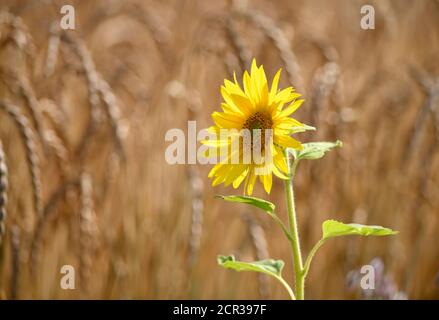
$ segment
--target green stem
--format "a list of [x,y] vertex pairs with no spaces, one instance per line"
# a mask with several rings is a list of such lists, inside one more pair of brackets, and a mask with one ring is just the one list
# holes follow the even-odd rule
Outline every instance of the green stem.
[[280,226],[285,235],[289,241],[292,241],[292,238],[290,234],[289,235],[289,231],[284,224],[280,218],[274,213],[268,213],[273,220]]
[[282,284],[286,289],[291,299],[292,300],[296,300],[296,298],[293,291],[286,281],[281,277],[276,276],[276,277]]
[[293,183],[295,172],[298,162],[298,160],[294,160],[293,164],[291,164],[288,151],[286,151],[286,155],[289,173],[289,179],[285,180],[285,184],[288,215],[291,239],[291,244],[293,259],[295,283],[296,292],[296,296],[298,300],[304,300],[304,282],[305,278],[303,272],[303,268],[301,252],[299,238],[297,220],[295,207],[294,194]]
[[307,275],[313,258],[315,254],[321,246],[325,243],[326,239],[324,238],[323,238],[319,240],[319,241],[312,249],[309,254],[305,262],[303,270],[303,276],[305,279]]

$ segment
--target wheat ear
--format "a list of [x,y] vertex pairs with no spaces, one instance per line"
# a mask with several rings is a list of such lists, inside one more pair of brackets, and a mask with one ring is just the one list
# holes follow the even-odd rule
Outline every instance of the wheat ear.
[[26,158],[28,165],[29,173],[31,178],[34,207],[35,212],[38,218],[42,216],[42,194],[41,179],[38,154],[36,148],[35,140],[35,135],[31,127],[27,118],[20,112],[19,108],[12,104],[3,100],[0,100],[0,108],[6,111],[16,124],[18,128],[24,144],[26,152]]

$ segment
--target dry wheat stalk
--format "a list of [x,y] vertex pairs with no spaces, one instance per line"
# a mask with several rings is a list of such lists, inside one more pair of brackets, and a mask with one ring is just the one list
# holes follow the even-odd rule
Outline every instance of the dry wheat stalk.
[[113,139],[117,150],[122,159],[125,160],[125,155],[123,146],[120,122],[120,110],[115,96],[107,82],[101,77],[97,71],[90,52],[89,51],[83,41],[69,33],[62,33],[62,39],[71,45],[77,55],[80,59],[82,63],[87,80],[89,93],[89,100],[91,108],[91,117],[89,125],[85,132],[78,149],[80,154],[84,150],[89,140],[89,137],[96,131],[96,127],[102,117],[102,112],[100,108],[100,95],[104,102],[105,112],[109,120],[113,135]]
[[238,58],[233,53],[229,52],[222,53],[220,52],[211,52],[216,55],[220,62],[224,64],[224,67],[229,77],[233,77],[233,76],[239,68],[240,63]]
[[35,51],[35,47],[32,41],[32,38],[29,32],[27,26],[23,22],[21,18],[3,10],[0,14],[0,28],[5,27],[6,26],[10,28],[9,32],[4,32],[0,29],[0,43],[10,40],[16,45],[19,49],[24,51],[28,57],[32,57]]
[[[39,137],[39,141],[41,141],[45,151],[47,151],[46,146],[50,147],[54,152],[60,167],[64,169],[68,156],[67,150],[63,141],[60,137],[57,131],[43,128],[44,121],[43,120],[43,113],[49,116],[51,116],[53,112],[53,108],[49,110],[47,107],[47,99],[43,99],[44,107],[36,97],[35,94],[27,81],[21,79],[15,75],[9,75],[13,80],[15,84],[11,89],[16,94],[22,96],[28,108],[29,114],[33,124]],[[50,117],[51,120],[59,120],[54,117]],[[63,126],[57,126],[61,128]]]
[[228,38],[230,43],[231,44],[239,59],[241,70],[242,73],[250,66],[252,57],[251,54],[239,32],[236,23],[232,17],[228,17],[225,24]]
[[43,132],[43,124],[41,106],[40,108],[39,102],[34,93],[32,89],[28,83],[20,79],[17,79],[18,85],[19,94],[23,97],[25,101],[29,111],[30,118],[32,121],[37,134],[44,147],[46,145]]
[[55,130],[50,129],[46,129],[43,133],[44,138],[49,147],[53,150],[57,159],[61,169],[64,170],[66,164],[68,160],[68,152],[62,140],[57,134]]
[[433,118],[436,132],[436,139],[439,143],[439,77],[435,78],[428,76],[428,74],[422,72],[417,75],[416,79],[422,87],[424,91],[427,95],[428,106],[428,110]]
[[126,159],[123,144],[123,140],[121,127],[120,122],[120,109],[115,96],[107,82],[100,77],[99,78],[98,84],[98,89],[106,106],[105,111],[110,122],[111,128],[112,128],[113,138],[117,151],[122,160],[125,161]]
[[428,188],[429,182],[433,168],[433,161],[435,153],[439,144],[439,78],[435,79],[422,70],[411,70],[411,74],[426,94],[423,104],[418,112],[412,132],[411,138],[405,150],[401,164],[405,166],[415,153],[418,148],[424,127],[430,113],[433,118],[436,137],[435,142],[431,144],[423,158],[419,163],[419,174],[416,196],[411,205],[409,212],[416,213],[414,217],[413,229],[416,235],[411,255],[407,264],[402,282],[402,290],[407,291],[412,283],[422,250],[422,244],[425,239],[425,235],[426,221],[423,215],[421,215],[420,209],[424,203],[429,202],[428,195]]
[[79,145],[77,152],[78,154],[82,154],[85,150],[90,140],[89,138],[94,134],[97,129],[98,124],[101,122],[102,116],[102,112],[100,108],[99,87],[99,77],[94,64],[91,54],[84,43],[78,38],[70,33],[62,32],[61,35],[61,39],[71,46],[73,50],[80,60],[87,80],[88,95],[90,107],[90,118],[88,126],[81,139]]
[[424,203],[429,202],[428,195],[428,188],[429,182],[433,168],[433,162],[435,153],[439,144],[436,139],[436,143],[430,145],[424,157],[420,163],[419,169],[420,175],[419,175],[416,195],[414,200],[411,204],[409,211],[414,213],[414,218],[413,229],[415,232],[416,236],[408,263],[407,262],[401,288],[407,293],[415,275],[416,269],[419,264],[422,251],[422,244],[424,243],[427,225],[426,224],[428,220],[420,213],[422,213],[421,209]]
[[[204,33],[209,33],[210,29],[221,27],[225,31],[224,38],[227,39],[231,47],[236,51],[235,44],[233,38],[235,34],[232,35],[227,31],[229,18],[222,15],[210,14],[203,18],[201,23],[203,27],[198,28],[197,40],[196,51],[199,52],[215,56],[224,67],[230,77],[233,77],[234,73],[241,69],[242,69],[240,58],[246,56],[244,55],[239,56],[239,53],[231,52],[219,42],[205,41]],[[232,32],[237,30],[231,30]]]
[[19,108],[14,105],[0,99],[0,108],[4,109],[17,125],[26,150],[26,158],[31,179],[32,185],[32,190],[35,213],[39,219],[42,215],[42,196],[41,179],[38,154],[36,149],[35,140],[35,135],[31,127],[27,118],[20,112]]
[[[257,260],[264,260],[269,258],[268,247],[264,230],[260,225],[253,217],[248,214],[244,214],[243,218],[247,225],[249,231],[256,256]],[[259,283],[259,292],[262,299],[268,298],[269,294],[269,287],[268,276],[261,274],[258,275]]]
[[7,213],[6,209],[7,201],[8,177],[7,165],[2,143],[0,139],[0,244],[2,244],[4,233],[5,235],[5,222]]
[[66,141],[64,132],[66,119],[65,112],[58,105],[57,106],[53,100],[45,98],[40,99],[40,104],[42,113],[47,119],[53,128],[57,133],[58,136],[62,137],[63,141]]
[[280,57],[283,62],[291,84],[299,90],[299,91],[304,92],[304,83],[302,78],[300,68],[296,56],[293,51],[287,38],[282,30],[278,28],[274,21],[268,17],[257,11],[243,7],[235,7],[232,12],[232,14],[238,17],[242,17],[253,23],[264,32],[264,33],[273,43],[280,53]]
[[340,74],[340,68],[336,62],[327,62],[321,67],[317,70],[313,78],[312,85],[312,89],[311,100],[312,98],[311,110],[313,117],[312,123],[318,126],[320,122],[321,111],[328,109],[327,108],[326,104],[330,95],[333,91],[335,87]]
[[47,51],[46,62],[44,71],[46,78],[52,75],[55,69],[56,64],[58,57],[60,42],[60,35],[59,22],[54,20],[51,25],[50,30],[50,34]]
[[110,187],[114,185],[114,181],[117,174],[119,173],[120,169],[120,156],[115,152],[111,152],[111,154],[107,157],[105,166],[105,170],[103,182],[101,184],[103,187],[100,199],[98,199],[99,204],[102,204],[106,200]]
[[304,34],[304,38],[317,47],[322,55],[325,59],[328,62],[332,61],[335,62],[339,61],[340,55],[336,48],[329,42],[329,40],[322,37],[317,36],[313,34]]
[[11,299],[17,299],[18,295],[19,286],[20,264],[20,248],[21,244],[20,235],[20,230],[18,226],[14,225],[11,229],[11,240],[12,262],[12,271],[10,281],[10,291]]
[[192,204],[191,228],[189,244],[189,251],[188,260],[189,266],[193,266],[196,260],[200,246],[202,230],[203,222],[203,213],[204,209],[203,198],[203,182],[195,169],[189,169],[189,180],[191,192],[192,200]]
[[6,81],[6,85],[13,94],[20,97],[24,100],[27,111],[41,143],[45,146],[45,143],[43,135],[43,129],[42,110],[38,100],[35,95],[30,85],[27,80],[25,80],[14,72],[3,72],[3,76],[10,81]]
[[[172,33],[166,26],[156,13],[151,12],[147,10],[142,16],[144,22],[153,35],[154,40],[161,45],[165,44],[169,42],[171,37],[172,37]],[[136,13],[141,13],[141,11],[137,10]]]
[[30,268],[31,266],[31,272],[35,273],[38,265],[38,261],[41,245],[42,240],[46,226],[55,219],[59,212],[59,210],[56,210],[61,200],[65,198],[66,194],[72,189],[77,190],[79,187],[79,182],[74,180],[75,181],[69,181],[65,183],[61,186],[51,195],[44,208],[42,217],[38,220],[33,236],[30,253],[31,261]]
[[93,196],[93,192],[92,177],[86,173],[82,173],[81,175],[80,188],[81,186],[80,201],[81,204],[80,209],[80,240],[80,285],[84,292],[88,292],[88,281],[90,277],[92,264],[98,244],[98,234],[99,232],[97,224],[97,217],[95,212]]
[[[313,89],[317,90],[317,99],[313,99],[314,95],[311,95],[311,101],[314,102],[314,110],[311,114],[313,118],[314,124],[318,126],[320,114],[320,112],[323,108],[323,105],[327,103],[329,97],[332,99],[335,106],[338,110],[331,114],[337,118],[328,117],[327,121],[329,125],[334,125],[335,134],[337,136],[342,136],[343,125],[335,125],[340,122],[345,123],[355,121],[355,113],[349,108],[345,107],[346,101],[344,83],[340,81],[341,71],[340,66],[338,62],[340,57],[338,50],[327,40],[310,35],[306,37],[319,49],[326,62],[319,70],[320,75],[318,75],[316,71],[313,81]],[[318,82],[324,83],[319,86]]]
[[219,63],[223,64],[224,68],[229,76],[232,77],[233,75],[239,67],[239,58],[236,57],[234,53],[229,52],[225,52],[213,49],[208,47],[200,46],[200,50],[204,53],[209,54],[214,56],[218,59]]
[[42,99],[40,102],[41,112],[47,122],[47,125],[43,133],[44,140],[47,145],[54,153],[57,160],[57,164],[61,171],[64,176],[67,169],[69,162],[69,152],[67,148],[65,133],[64,116],[61,110],[58,109],[54,102],[48,99]]
[[158,15],[154,13],[149,10],[145,10],[140,6],[136,5],[132,5],[127,9],[127,14],[136,19],[146,27],[146,28],[151,34],[162,56],[165,60],[167,62],[166,65],[173,63],[172,59],[172,51],[169,46],[172,35],[171,31],[159,17]]
[[[55,104],[55,102],[49,99],[44,98],[40,100],[41,111],[45,119],[48,123],[47,127],[51,127],[51,129],[45,129],[55,132],[53,133],[63,146],[63,148],[67,150],[67,140],[65,131],[66,121],[66,116],[61,108]],[[49,146],[51,141],[48,141]],[[55,151],[58,148],[54,147]]]
[[439,107],[437,107],[439,100],[439,79],[433,79],[424,72],[418,70],[411,72],[413,76],[427,95],[416,117],[410,140],[405,150],[403,157],[402,165],[405,166],[415,152],[417,146],[419,146],[419,140],[422,134],[422,130],[429,114],[433,116],[436,129],[437,140],[439,137]]

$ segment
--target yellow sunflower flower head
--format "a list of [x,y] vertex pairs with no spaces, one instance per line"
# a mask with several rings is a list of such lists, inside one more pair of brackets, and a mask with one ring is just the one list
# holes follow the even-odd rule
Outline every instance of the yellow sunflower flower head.
[[[252,194],[257,177],[263,185],[266,192],[270,193],[272,186],[272,173],[283,179],[287,179],[287,161],[285,153],[285,148],[303,149],[301,143],[290,136],[291,134],[304,131],[311,128],[290,117],[300,106],[304,102],[291,86],[279,91],[278,86],[281,70],[275,74],[270,89],[263,66],[258,67],[254,58],[253,60],[250,74],[245,70],[243,77],[243,89],[234,76],[233,82],[226,79],[221,87],[221,93],[224,101],[221,105],[222,112],[213,112],[212,117],[215,125],[208,130],[216,135],[215,140],[207,140],[202,142],[221,154],[221,150],[227,150],[227,156],[214,166],[208,176],[213,179],[213,186],[223,183],[227,185],[232,184],[234,188],[238,188],[243,181],[248,195]],[[259,156],[255,156],[255,151],[259,151]],[[227,132],[226,136],[222,132]],[[246,137],[245,133],[249,133]]]

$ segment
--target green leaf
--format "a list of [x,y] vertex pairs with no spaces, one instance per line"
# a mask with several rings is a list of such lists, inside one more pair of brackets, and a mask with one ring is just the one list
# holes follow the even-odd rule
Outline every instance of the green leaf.
[[228,269],[232,269],[239,272],[242,271],[251,271],[263,273],[272,276],[277,277],[281,277],[281,273],[285,263],[281,260],[275,260],[271,259],[253,262],[248,262],[236,261],[233,255],[228,256],[224,256],[220,255],[218,258],[218,264],[223,267]]
[[391,229],[380,226],[366,225],[352,223],[350,224],[345,224],[341,222],[333,220],[326,220],[322,225],[323,239],[326,239],[334,237],[352,235],[371,236],[384,236],[397,234],[398,232]]
[[296,299],[293,291],[286,281],[282,278],[281,273],[285,263],[281,260],[275,260],[271,259],[253,262],[248,262],[236,261],[234,255],[226,256],[219,255],[217,260],[219,265],[227,269],[232,269],[239,272],[242,271],[250,271],[262,273],[273,277],[279,281],[283,285],[287,291],[291,299],[295,300]]
[[268,201],[258,198],[254,197],[240,196],[230,195],[232,196],[216,195],[217,198],[220,198],[226,201],[242,203],[249,204],[263,210],[266,214],[270,216],[281,228],[286,237],[291,241],[292,241],[291,235],[280,218],[274,213],[275,208],[274,204]]
[[314,142],[301,144],[303,145],[303,150],[292,150],[293,154],[296,159],[306,159],[311,160],[318,159],[323,157],[325,153],[337,147],[342,147],[342,143],[339,139],[335,142]]
[[340,236],[356,235],[367,236],[381,236],[394,235],[399,232],[391,229],[380,226],[368,225],[357,224],[353,223],[347,224],[334,220],[325,220],[322,225],[322,231],[323,233],[322,238],[311,250],[305,262],[304,267],[304,277],[306,277],[310,268],[311,263],[314,256],[320,247],[325,243],[327,239]]
[[225,200],[225,201],[243,203],[248,204],[261,209],[267,212],[272,214],[273,213],[275,209],[275,205],[272,203],[268,201],[258,198],[254,197],[242,196],[231,195],[231,196],[218,195],[215,197]]

